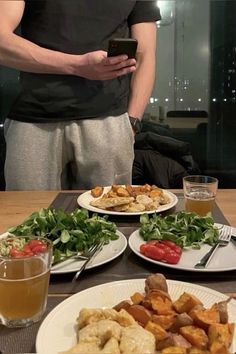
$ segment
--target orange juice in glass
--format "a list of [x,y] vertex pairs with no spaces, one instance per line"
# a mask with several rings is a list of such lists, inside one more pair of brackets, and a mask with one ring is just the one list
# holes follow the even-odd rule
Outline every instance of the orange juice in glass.
[[19,236],[20,237],[9,237],[0,240],[0,323],[8,327],[26,327],[40,320],[46,308],[49,282],[51,262],[52,258],[52,245],[50,241],[44,238],[40,238]]
[[213,177],[201,175],[193,175],[191,176],[187,176],[183,178],[183,184],[185,203],[185,210],[188,212],[194,212],[201,216],[203,216],[212,211],[215,201],[216,194],[218,187],[218,180]]

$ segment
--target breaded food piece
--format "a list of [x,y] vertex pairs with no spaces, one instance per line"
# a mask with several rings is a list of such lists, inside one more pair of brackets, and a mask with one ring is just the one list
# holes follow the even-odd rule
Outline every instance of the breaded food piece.
[[97,207],[101,209],[105,209],[110,208],[121,205],[128,204],[129,204],[134,201],[134,198],[132,197],[115,197],[113,198],[102,198],[94,200],[90,202],[91,205]]
[[136,323],[132,316],[126,311],[122,308],[119,312],[114,309],[98,309],[94,308],[94,309],[87,308],[83,308],[80,312],[78,319],[77,317],[78,328],[80,329],[92,323],[107,319],[112,320],[117,322],[121,325],[124,326],[128,326]]
[[138,203],[134,202],[133,202],[131,204],[130,202],[129,208],[128,206],[127,212],[140,212],[145,211],[145,205],[143,204]]
[[117,195],[121,197],[129,197],[130,195],[126,188],[122,187],[119,187],[116,191]]
[[120,343],[120,352],[123,354],[128,354],[147,353],[154,354],[155,352],[155,339],[154,335],[150,332],[144,329],[140,326],[136,324],[122,329],[122,331]]
[[95,198],[97,198],[101,196],[104,190],[104,187],[100,186],[96,186],[95,188],[91,189],[91,195]]
[[150,198],[154,199],[156,198],[160,198],[162,196],[163,192],[161,189],[157,188],[154,189],[149,192],[149,194]]
[[114,207],[109,209],[109,210],[119,212],[124,212],[128,211],[128,209],[130,205],[131,204],[122,204],[124,205],[116,206]]
[[154,202],[153,201],[151,198],[144,194],[145,195],[139,195],[136,197],[136,201],[141,204],[148,205]]

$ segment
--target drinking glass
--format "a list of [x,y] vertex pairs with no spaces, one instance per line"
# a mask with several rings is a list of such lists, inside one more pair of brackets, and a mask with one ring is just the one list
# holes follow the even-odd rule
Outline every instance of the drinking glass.
[[114,174],[114,177],[113,184],[119,185],[132,184],[132,172],[130,171],[126,171],[124,172],[118,172]]
[[200,175],[194,175],[190,176],[183,177],[183,186],[185,202],[185,210],[188,212],[194,212],[199,215],[203,216],[212,211],[214,204],[217,191],[218,187],[218,181],[215,177]]
[[[43,247],[28,249],[28,254],[20,255],[24,252],[14,251],[18,248],[12,246],[8,249],[14,249],[8,256],[3,256],[0,252],[0,323],[10,328],[21,327],[26,327],[40,320],[46,308],[49,282],[51,262],[52,258],[52,245],[51,241],[45,238],[23,236],[15,237],[7,237],[9,242],[13,244],[21,242],[37,246],[37,241],[41,241]],[[0,251],[4,251],[4,247],[1,243]],[[6,255],[6,247],[5,252]]]

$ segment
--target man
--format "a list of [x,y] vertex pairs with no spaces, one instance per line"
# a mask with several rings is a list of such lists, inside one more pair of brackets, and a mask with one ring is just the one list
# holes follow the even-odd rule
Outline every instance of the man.
[[[5,123],[6,153],[5,174],[7,190],[24,190],[74,188],[90,188],[97,184],[108,185],[114,182],[131,183],[134,135],[132,125],[135,131],[138,121],[142,116],[151,93],[155,77],[156,22],[160,17],[156,1],[112,0],[17,0],[8,1],[2,0],[0,4],[0,64],[21,70],[21,92],[13,106]],[[107,57],[108,39],[116,37],[132,37],[138,40],[137,59],[128,59],[126,55]],[[21,37],[13,32],[21,23]],[[116,176],[125,176],[121,182]]]

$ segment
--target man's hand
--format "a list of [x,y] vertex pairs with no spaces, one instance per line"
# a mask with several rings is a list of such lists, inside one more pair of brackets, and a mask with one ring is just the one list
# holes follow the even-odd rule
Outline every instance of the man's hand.
[[107,52],[103,51],[95,51],[84,54],[77,64],[75,60],[73,60],[72,69],[72,74],[74,75],[83,77],[92,80],[107,80],[111,79],[134,72],[136,69],[136,59],[128,59],[128,55],[121,55],[114,57],[107,57]]

